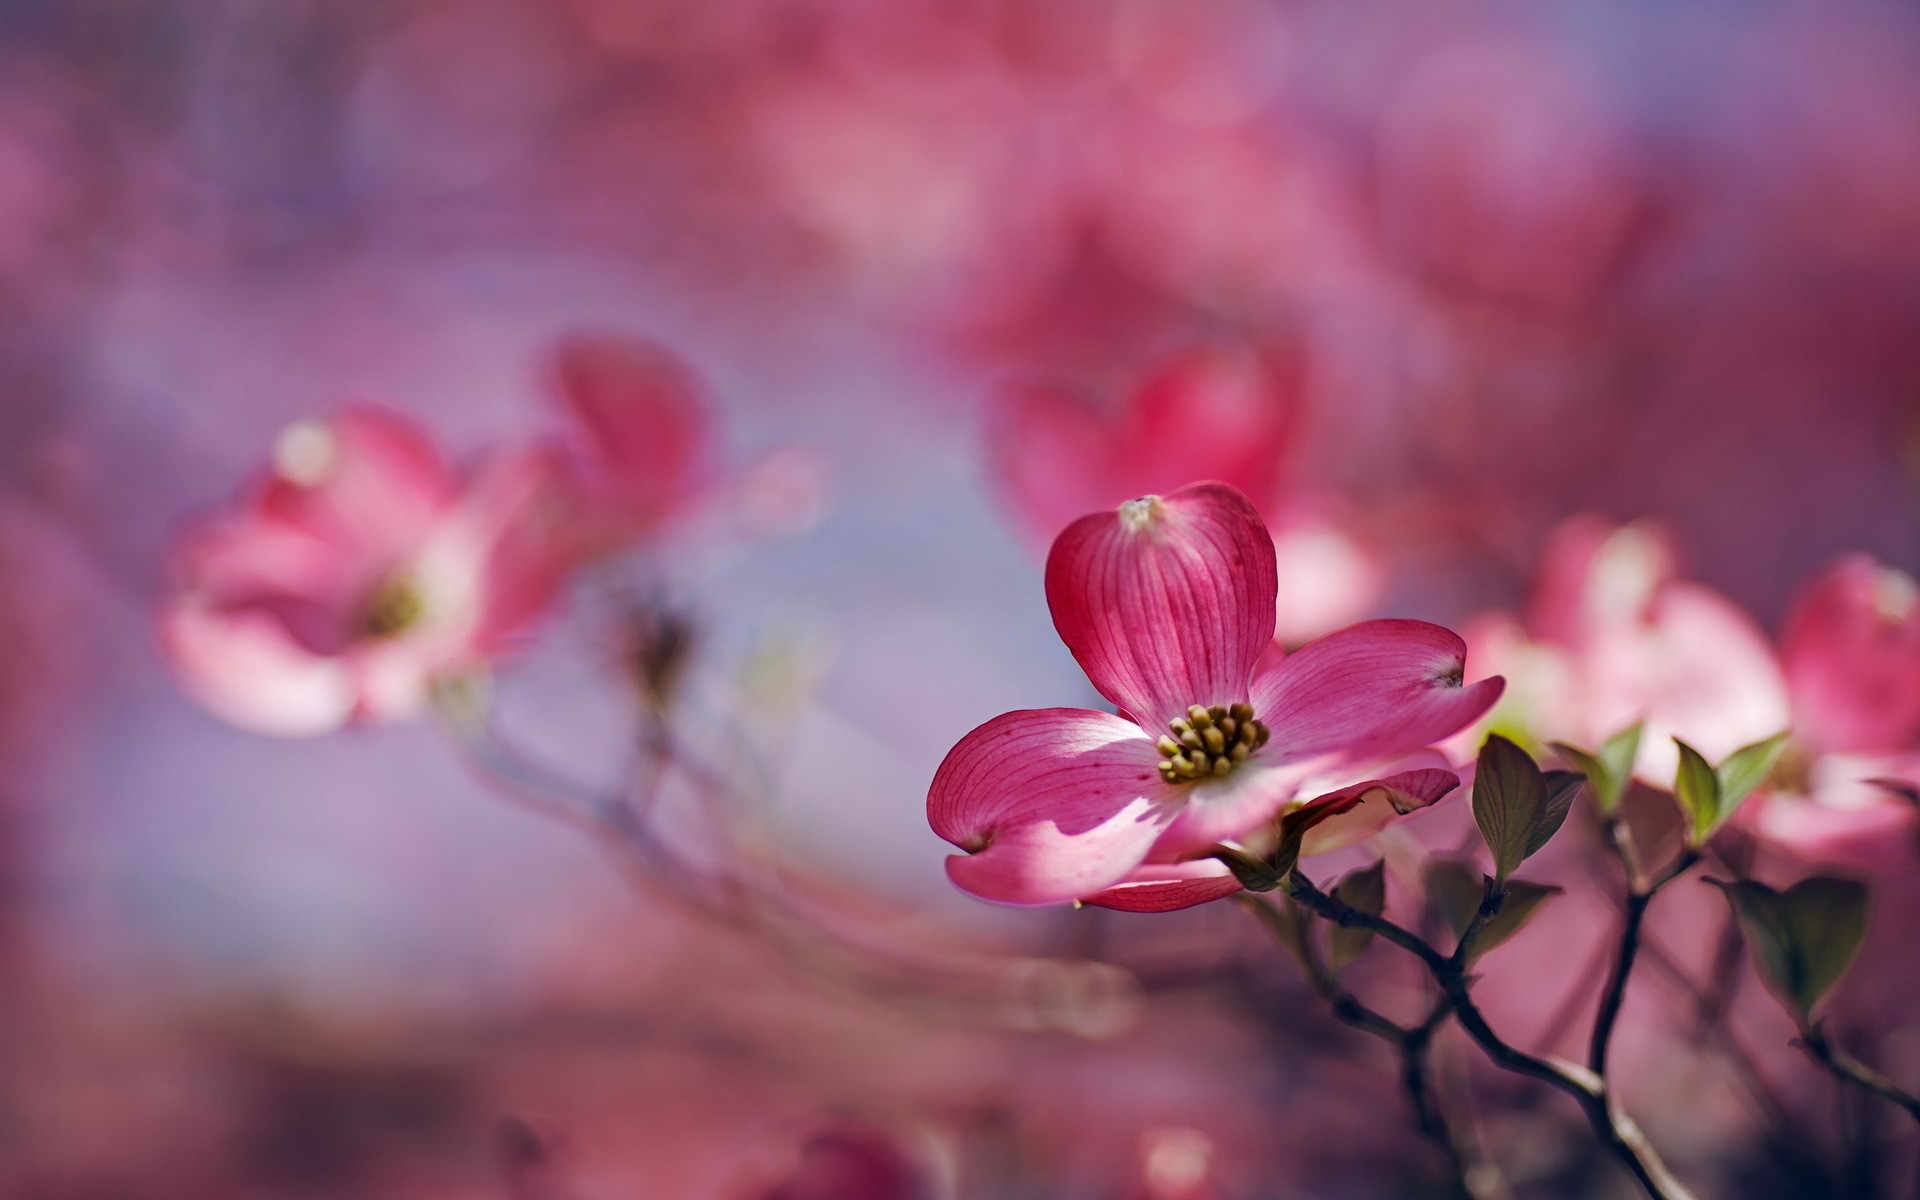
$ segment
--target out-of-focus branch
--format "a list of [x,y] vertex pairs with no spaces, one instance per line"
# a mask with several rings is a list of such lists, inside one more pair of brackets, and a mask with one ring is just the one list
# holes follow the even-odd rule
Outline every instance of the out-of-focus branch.
[[[1419,1025],[1405,1026],[1377,1012],[1339,985],[1335,974],[1327,968],[1311,939],[1301,939],[1297,942],[1309,982],[1328,1003],[1334,1016],[1344,1024],[1374,1036],[1394,1048],[1400,1061],[1400,1078],[1419,1132],[1440,1151],[1449,1169],[1451,1179],[1465,1200],[1501,1200],[1509,1194],[1502,1179],[1489,1164],[1472,1162],[1436,1104],[1431,1073],[1432,1038],[1453,1010],[1444,999],[1435,1004]],[[1288,919],[1272,905],[1249,893],[1242,893],[1235,899],[1283,939],[1287,936],[1275,923]]]
[[1628,878],[1622,927],[1612,968],[1602,991],[1589,1043],[1587,1066],[1597,1075],[1605,1077],[1611,1040],[1640,947],[1642,925],[1655,894],[1700,862],[1700,852],[1688,847],[1654,877],[1644,877],[1624,823],[1616,816],[1608,817],[1609,844],[1614,847]]
[[[1444,956],[1419,936],[1386,919],[1361,912],[1320,890],[1296,871],[1287,876],[1287,893],[1326,919],[1342,926],[1362,926],[1402,947],[1421,961],[1435,978],[1461,1026],[1495,1064],[1508,1071],[1546,1083],[1576,1100],[1601,1143],[1624,1165],[1652,1200],[1693,1200],[1693,1195],[1668,1169],[1632,1118],[1616,1105],[1606,1078],[1580,1065],[1534,1056],[1507,1043],[1493,1030],[1473,1000],[1465,964],[1470,954],[1472,927],[1451,956]],[[1497,893],[1487,898],[1497,914]]]
[[1900,1107],[1916,1122],[1920,1122],[1920,1099],[1853,1057],[1831,1040],[1823,1025],[1815,1021],[1807,1026],[1795,1043],[1824,1068],[1839,1079]]
[[[698,919],[755,941],[803,972],[838,988],[935,1017],[1027,1029],[1094,1030],[1108,1021],[1093,1009],[1124,1002],[1138,984],[1128,972],[1106,963],[997,954],[878,933],[870,939],[850,937],[801,900],[832,907],[837,899],[742,838],[719,810],[730,797],[717,794],[728,785],[722,775],[686,752],[663,719],[651,718],[635,743],[641,750],[628,779],[617,789],[595,790],[528,757],[503,738],[483,713],[442,711],[445,726],[472,765],[501,791],[544,815],[564,820],[601,840],[648,896]],[[654,826],[660,792],[673,777],[689,782],[701,796],[711,845],[703,846],[699,863],[659,836]]]

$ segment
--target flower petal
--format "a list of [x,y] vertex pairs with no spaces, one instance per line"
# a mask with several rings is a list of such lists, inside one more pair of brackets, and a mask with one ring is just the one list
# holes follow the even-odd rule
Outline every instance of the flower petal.
[[[1804,862],[1831,865],[1880,873],[1910,873],[1920,848],[1920,809],[1884,784],[1867,803],[1860,803],[1856,794],[1847,794],[1840,805],[1822,802],[1826,797],[1807,797],[1786,793],[1763,793],[1743,807],[1741,819],[1757,834]],[[1874,790],[1869,786],[1856,789],[1861,792]]]
[[1009,712],[978,727],[954,746],[936,773],[928,795],[928,819],[935,833],[970,853],[948,858],[947,872],[956,885],[980,898],[1013,904],[1044,904],[1074,900],[1121,882],[1141,862],[1179,803],[1173,789],[1159,780],[1157,750],[1135,725],[1110,713],[1058,708]]
[[1217,479],[1238,488],[1262,508],[1273,502],[1298,421],[1305,381],[1304,360],[1300,355],[1264,354],[1246,349],[1210,345],[1174,357],[1145,382],[1128,407],[1117,451],[1118,464],[1131,494],[1165,490],[1195,479]]
[[1301,841],[1301,856],[1328,853],[1357,843],[1452,794],[1460,784],[1460,776],[1451,770],[1423,768],[1357,783],[1311,800],[1305,807],[1328,804],[1339,811],[1314,825]]
[[1252,668],[1273,637],[1277,586],[1273,541],[1247,497],[1225,484],[1200,482],[1161,496],[1126,502],[1119,510],[1082,517],[1056,539],[1046,569],[1047,595],[1057,630],[1098,691],[1156,733],[1193,704],[1227,704],[1246,700]]
[[422,589],[435,635],[456,644],[460,654],[483,655],[539,616],[552,601],[564,575],[581,549],[577,531],[566,522],[570,499],[563,467],[551,448],[535,446],[495,456],[478,467],[458,502],[412,568]]
[[1913,578],[1861,554],[1844,559],[1822,574],[1795,604],[1786,622],[1782,643],[1796,734],[1821,751],[1849,753],[1890,753],[1911,749],[1920,738],[1920,590]]
[[1137,869],[1122,883],[1082,899],[1088,905],[1129,912],[1164,912],[1196,906],[1239,892],[1243,888],[1227,867],[1216,859],[1202,859],[1170,864],[1150,864]]
[[711,443],[705,393],[687,366],[672,352],[643,340],[601,335],[578,335],[561,341],[555,356],[560,398],[586,435],[595,465],[605,474],[612,497],[628,519],[645,526],[669,514],[700,487]]
[[1642,520],[1618,526],[1596,516],[1572,516],[1557,526],[1542,549],[1530,591],[1525,623],[1536,639],[1565,647],[1579,646],[1597,629],[1644,622],[1659,592],[1677,577],[1678,550],[1672,533],[1658,521]]
[[1268,823],[1294,798],[1309,770],[1303,767],[1273,766],[1256,759],[1241,764],[1225,777],[1184,785],[1186,802],[1149,853],[1149,861],[1163,863],[1179,861],[1222,841],[1236,840]]
[[184,599],[161,614],[159,631],[162,651],[188,691],[215,714],[245,730],[283,736],[311,736],[336,730],[353,716],[357,701],[355,683],[341,659],[316,656],[296,643],[282,623],[265,613],[250,609],[222,610]]
[[1674,581],[1661,588],[1644,623],[1615,625],[1594,630],[1573,663],[1574,676],[1584,690],[1586,730],[1577,735],[1593,744],[1639,720],[1645,722],[1635,776],[1658,788],[1671,784],[1679,759],[1672,737],[1681,737],[1713,761],[1787,728],[1790,718],[1785,679],[1763,633],[1740,607],[1715,591],[1688,581]]
[[1310,642],[1255,679],[1251,698],[1256,717],[1272,731],[1264,756],[1284,761],[1338,754],[1350,761],[1399,757],[1444,739],[1478,719],[1498,698],[1504,685],[1498,677],[1462,687],[1466,647],[1461,637],[1440,626],[1413,620],[1376,620],[1355,625]]
[[1117,503],[1139,492],[1119,482],[1114,466],[1111,431],[1094,404],[1078,395],[1056,388],[1028,385],[1003,390],[993,398],[989,412],[990,467],[999,493],[1043,546],[1089,509]]
[[280,522],[346,549],[361,561],[374,563],[383,571],[414,553],[456,498],[457,482],[426,435],[402,416],[376,407],[351,407],[322,418],[298,422],[282,432],[273,449],[273,471],[249,506],[262,520]]

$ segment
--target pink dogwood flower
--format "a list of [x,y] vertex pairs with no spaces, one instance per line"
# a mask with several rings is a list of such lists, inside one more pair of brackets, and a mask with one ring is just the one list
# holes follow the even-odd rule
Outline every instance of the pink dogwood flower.
[[1771,778],[1743,815],[1763,838],[1807,858],[1878,870],[1911,863],[1920,834],[1920,587],[1912,577],[1861,554],[1845,558],[1821,574],[1798,598],[1784,625],[1781,650],[1793,708],[1793,740]]
[[[1788,725],[1787,685],[1763,630],[1734,602],[1708,587],[1679,577],[1677,548],[1669,532],[1649,521],[1617,526],[1589,516],[1562,522],[1544,546],[1523,617],[1492,613],[1470,622],[1465,630],[1479,669],[1504,674],[1510,686],[1492,725],[1538,744],[1556,740],[1591,747],[1638,721],[1646,723],[1635,775],[1654,787],[1671,787],[1678,756],[1671,737],[1682,737],[1715,761],[1749,743],[1771,736]],[[1449,747],[1457,752],[1470,749],[1463,740]]]
[[963,738],[942,762],[929,789],[928,812],[933,831],[966,852],[947,859],[948,876],[962,889],[987,900],[1027,906],[1077,900],[1140,911],[1187,907],[1239,889],[1223,865],[1203,860],[1215,844],[1258,834],[1289,806],[1317,806],[1304,854],[1337,848],[1449,793],[1459,779],[1429,747],[1477,719],[1500,695],[1500,680],[1462,687],[1465,646],[1454,633],[1420,621],[1371,621],[1327,635],[1255,673],[1272,644],[1277,580],[1272,541],[1249,499],[1227,484],[1207,481],[1080,518],[1057,537],[1046,567],[1046,590],[1056,629],[1096,688],[1120,713],[1064,708],[1015,711],[992,719]]
[[231,510],[190,533],[175,550],[178,589],[164,607],[159,623],[163,649],[188,690],[216,714],[246,729],[290,736],[322,733],[351,722],[397,719],[419,710],[436,680],[488,660],[548,605],[569,563],[554,524],[558,475],[552,454],[536,449],[494,458],[466,476],[452,471],[420,431],[395,414],[371,408],[353,408],[287,428],[274,447],[271,467]]
[[1201,477],[1227,482],[1251,498],[1273,530],[1281,584],[1276,593],[1277,633],[1289,643],[1303,641],[1352,620],[1378,599],[1385,570],[1377,555],[1338,527],[1319,503],[1292,486],[1285,466],[1298,436],[1307,392],[1307,362],[1300,352],[1260,353],[1244,348],[1206,346],[1170,358],[1116,408],[1106,410],[1072,391],[1046,386],[1021,387],[1001,393],[991,414],[993,478],[1019,520],[1038,539],[1049,538],[1080,514]]

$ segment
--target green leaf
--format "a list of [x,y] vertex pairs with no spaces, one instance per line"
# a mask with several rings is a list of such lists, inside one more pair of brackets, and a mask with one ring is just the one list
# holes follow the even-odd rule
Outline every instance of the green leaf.
[[1473,812],[1484,841],[1492,853],[1498,879],[1504,880],[1527,858],[1544,846],[1564,821],[1580,777],[1572,772],[1556,772],[1551,785],[1532,758],[1513,742],[1496,734],[1489,736],[1480,751],[1473,791]]
[[1536,822],[1527,850],[1528,857],[1539,851],[1562,826],[1579,791],[1585,782],[1585,776],[1576,771],[1555,770],[1545,772],[1543,778],[1547,793],[1547,799]]
[[1864,936],[1868,895],[1865,884],[1840,878],[1817,876],[1802,880],[1783,893],[1751,880],[1728,883],[1712,880],[1728,898],[1748,940],[1758,974],[1804,1026],[1813,1009],[1850,966]]
[[1607,739],[1595,754],[1565,743],[1552,743],[1552,747],[1561,757],[1586,776],[1597,806],[1602,813],[1610,815],[1617,810],[1622,797],[1632,781],[1632,769],[1637,756],[1644,727],[1642,723],[1637,723]]
[[1738,749],[1717,767],[1716,776],[1719,783],[1719,814],[1722,821],[1729,817],[1742,801],[1766,780],[1786,748],[1790,737],[1787,731]]
[[1597,805],[1603,813],[1611,813],[1617,805],[1622,786],[1612,773],[1610,766],[1598,756],[1566,743],[1554,742],[1549,746],[1561,758],[1585,776]]
[[1616,733],[1602,744],[1598,757],[1605,764],[1616,786],[1611,802],[1616,805],[1632,782],[1634,765],[1637,759],[1644,729],[1644,722],[1638,722]]
[[[1384,859],[1351,873],[1334,888],[1333,897],[1351,907],[1372,916],[1379,916],[1385,907]],[[1373,931],[1359,926],[1336,926],[1330,934],[1330,958],[1332,970],[1337,974],[1360,955],[1373,939]]]
[[1800,881],[1783,893],[1787,922],[1800,964],[1799,995],[1807,1012],[1836,984],[1856,957],[1865,934],[1869,889],[1860,881],[1816,875]]
[[1484,893],[1484,875],[1470,864],[1453,859],[1433,858],[1426,864],[1423,881],[1428,910],[1437,922],[1450,930],[1455,938],[1463,934],[1477,913]]
[[1516,879],[1505,883],[1506,896],[1498,913],[1480,930],[1469,949],[1466,961],[1470,964],[1518,934],[1548,900],[1564,891],[1560,886],[1539,884]]
[[1721,819],[1721,788],[1719,777],[1703,756],[1680,738],[1674,738],[1680,756],[1675,781],[1675,796],[1689,822],[1689,842],[1696,846],[1702,845],[1719,826]]

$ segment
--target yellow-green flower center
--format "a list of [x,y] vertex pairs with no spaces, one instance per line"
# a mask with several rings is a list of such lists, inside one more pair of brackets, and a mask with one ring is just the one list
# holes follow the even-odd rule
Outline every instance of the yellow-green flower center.
[[409,573],[402,572],[382,583],[367,600],[360,617],[359,631],[363,636],[374,639],[385,639],[399,635],[418,623],[426,615],[426,601],[418,584]]
[[1253,716],[1253,708],[1244,702],[1231,705],[1191,706],[1185,717],[1173,719],[1169,724],[1170,734],[1159,737],[1157,747],[1163,756],[1158,765],[1162,779],[1173,785],[1223,777],[1267,742],[1270,730]]

